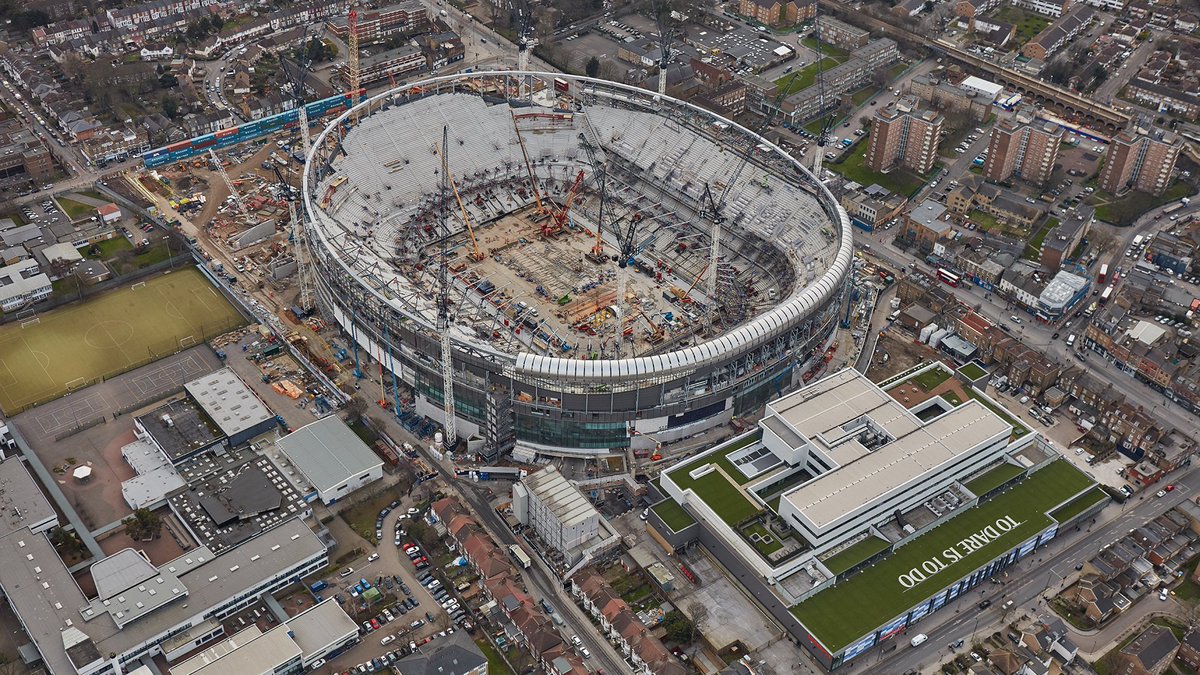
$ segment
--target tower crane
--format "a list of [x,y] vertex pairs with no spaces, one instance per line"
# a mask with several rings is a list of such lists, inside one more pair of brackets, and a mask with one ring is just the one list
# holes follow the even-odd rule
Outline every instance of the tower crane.
[[[527,0],[516,5],[520,25],[518,39],[518,71],[527,72],[529,68],[530,51],[537,46],[538,41],[530,36],[533,20],[531,3]],[[525,87],[526,77],[522,75],[518,85],[518,98],[524,98],[524,94],[521,90]],[[529,94],[532,95],[532,86],[529,86]]]
[[604,262],[604,256],[602,236],[603,232],[605,211],[607,196],[607,162],[601,160],[598,154],[598,148],[589,141],[584,133],[579,133],[579,140],[587,155],[593,170],[593,182],[598,184],[599,190],[599,204],[596,225],[595,241],[590,254],[592,261],[599,263]]
[[243,217],[248,217],[249,214],[234,184],[228,175],[216,154],[214,149],[210,146],[209,151],[209,155],[214,166],[226,185],[234,201],[238,211]]
[[[449,294],[450,286],[448,271],[449,262],[447,246],[449,237],[443,235],[438,276],[438,303],[437,327],[441,340],[441,366],[443,381],[444,422],[445,444],[447,448],[453,448],[457,441],[453,368],[453,357],[451,349],[450,328],[451,323]],[[444,232],[447,224],[446,212],[449,193],[448,126],[444,126],[440,157],[442,162],[440,191],[441,201],[441,218]]]
[[[471,257],[477,261],[481,260],[485,257],[481,251],[473,229],[470,217],[458,190],[452,175],[449,173],[448,162],[443,162],[446,172],[446,177],[453,192],[455,198],[460,209],[463,223],[472,245],[472,250]],[[442,149],[436,145],[434,147],[440,157],[442,153]]]
[[[289,185],[289,225],[294,257],[297,267],[297,280],[299,287],[298,307],[307,312],[313,308],[311,272],[309,263],[305,229],[303,221],[304,215],[303,204],[299,199],[299,195],[292,191]],[[307,161],[311,146],[306,104],[304,100],[304,74],[311,61],[308,49],[309,40],[307,27],[302,42],[302,49],[292,84],[292,92],[297,113],[297,128],[301,141],[302,157]],[[323,28],[316,38],[320,39],[323,34]]]
[[[813,165],[813,174],[819,183],[822,179],[822,170],[825,148],[836,120],[833,114],[829,113],[825,117],[820,129],[816,137],[816,150]],[[818,87],[819,109],[824,109],[827,104],[825,98],[826,94],[823,70],[820,36],[820,8],[818,2],[815,7],[813,35],[817,37],[814,41],[817,67],[816,76],[816,82]]]
[[537,207],[537,212],[544,215],[547,210],[541,199],[536,176],[533,170],[519,126],[515,112],[509,111],[513,119],[514,127],[519,145],[521,149],[524,161],[529,178],[531,189],[533,193]]
[[359,12],[352,7],[346,17],[346,46],[348,54],[346,54],[346,93],[353,97],[359,89]]
[[[754,152],[754,145],[746,149],[732,174],[725,182],[725,185],[718,198],[714,198],[709,184],[706,183],[701,197],[700,210],[701,217],[709,219],[711,226],[711,239],[709,260],[707,266],[708,275],[706,286],[709,303],[705,313],[707,324],[711,326],[713,312],[717,305],[716,298],[722,229],[725,220],[723,209],[730,193]],[[761,135],[772,123],[781,108],[782,101],[798,73],[793,73],[785,85],[780,88],[773,103],[769,108],[763,122],[756,131],[756,135]]]
[[655,2],[654,6],[656,25],[659,35],[660,55],[657,89],[659,95],[665,95],[667,84],[667,69],[670,63],[671,51],[670,46],[675,34],[675,26],[669,22],[671,15],[671,9],[669,3],[663,2]]

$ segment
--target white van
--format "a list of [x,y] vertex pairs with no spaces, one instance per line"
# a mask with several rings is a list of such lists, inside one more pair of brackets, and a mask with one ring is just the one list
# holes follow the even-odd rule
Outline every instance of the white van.
[[924,634],[918,634],[911,639],[911,645],[914,647],[918,646],[922,644],[928,640],[928,636]]
[[1067,336],[1066,344],[1069,346],[1073,346],[1076,340],[1076,336],[1075,334],[1071,334]]

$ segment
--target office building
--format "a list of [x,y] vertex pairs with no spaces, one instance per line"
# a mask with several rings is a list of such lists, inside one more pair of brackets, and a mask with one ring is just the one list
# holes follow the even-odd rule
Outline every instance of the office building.
[[19,261],[11,265],[0,267],[0,311],[8,312],[48,299],[54,290],[48,276],[41,272],[37,260],[31,258]]
[[381,479],[383,475],[383,462],[338,416],[328,416],[298,429],[277,441],[276,446],[297,469],[312,488],[305,495],[306,502],[318,498],[328,506],[362,487]]
[[926,174],[932,169],[936,158],[944,117],[939,113],[918,108],[918,97],[911,95],[905,95],[880,110],[873,116],[869,144],[866,156],[866,166],[875,172],[885,172],[897,167],[903,167],[920,174]]
[[[986,395],[938,362],[914,367],[878,386],[853,369],[839,371],[769,403],[757,429],[662,472],[659,483],[669,499],[652,507],[651,525],[667,546],[674,547],[713,538],[754,572],[763,576],[788,611],[774,614],[790,635],[827,668],[835,669],[897,635],[1053,539],[1059,529],[1100,509],[1108,497],[1045,441]],[[1056,511],[1085,493],[1089,496],[1081,509]]]
[[1130,127],[1116,135],[1109,144],[1100,178],[1100,188],[1111,194],[1120,194],[1132,190],[1157,195],[1165,191],[1170,184],[1176,160],[1182,147],[1179,138],[1172,132],[1154,128],[1148,117],[1133,121]]
[[1036,109],[1031,106],[1022,106],[1013,116],[1000,120],[992,130],[988,148],[988,155],[983,167],[986,178],[991,181],[1004,182],[1014,175],[1039,186],[1049,180],[1058,157],[1059,149],[1064,133],[1062,128],[1050,122],[1038,120]]

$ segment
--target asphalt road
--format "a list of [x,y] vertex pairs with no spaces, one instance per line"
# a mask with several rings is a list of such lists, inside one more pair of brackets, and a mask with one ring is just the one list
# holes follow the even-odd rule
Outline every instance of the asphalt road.
[[[1091,558],[1104,547],[1125,535],[1133,528],[1159,515],[1192,496],[1200,486],[1200,466],[1163,479],[1175,484],[1178,488],[1163,499],[1145,496],[1122,505],[1111,504],[1097,518],[1097,524],[1089,528],[1063,533],[1051,544],[1008,570],[1008,580],[998,585],[987,584],[960,598],[914,628],[930,637],[921,647],[910,647],[907,637],[899,637],[899,648],[881,658],[877,651],[864,656],[862,662],[852,666],[850,672],[900,673],[915,669],[930,673],[953,654],[946,646],[958,639],[965,640],[963,651],[968,651],[973,637],[982,638],[996,631],[1004,632],[1005,624],[1023,615],[1053,615],[1042,598],[1074,581],[1075,566]],[[992,606],[983,611],[976,606],[985,599],[992,599]],[[1007,612],[1002,606],[1010,599],[1015,604]],[[1158,602],[1157,598],[1147,596],[1139,602]],[[1095,645],[1094,652],[1102,651],[1106,645]]]

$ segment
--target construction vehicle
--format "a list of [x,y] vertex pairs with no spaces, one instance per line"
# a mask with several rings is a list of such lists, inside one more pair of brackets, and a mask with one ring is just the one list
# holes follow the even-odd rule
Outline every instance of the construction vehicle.
[[542,225],[542,235],[547,237],[557,235],[568,225],[570,208],[577,197],[582,186],[585,175],[584,171],[580,170],[568,191],[560,209],[552,214],[551,221]]

